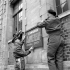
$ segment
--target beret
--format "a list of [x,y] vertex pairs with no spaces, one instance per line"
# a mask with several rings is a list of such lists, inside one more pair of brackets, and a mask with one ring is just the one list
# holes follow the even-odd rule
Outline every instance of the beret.
[[50,9],[49,8],[48,13],[49,13],[53,15],[54,16],[56,16],[56,12],[54,10]]

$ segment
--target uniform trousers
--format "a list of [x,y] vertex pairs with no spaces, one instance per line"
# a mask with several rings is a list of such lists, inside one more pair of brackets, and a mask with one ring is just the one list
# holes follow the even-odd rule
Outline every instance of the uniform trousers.
[[63,51],[64,41],[62,36],[60,35],[50,35],[49,38],[48,43],[48,47],[47,54],[48,62],[49,70],[63,70]]

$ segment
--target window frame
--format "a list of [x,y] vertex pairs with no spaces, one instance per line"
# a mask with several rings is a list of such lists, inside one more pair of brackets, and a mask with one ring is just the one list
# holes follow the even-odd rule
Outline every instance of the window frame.
[[[70,12],[69,8],[69,4],[68,6],[68,10],[59,14],[57,14],[60,18],[61,18],[69,14],[70,14],[69,12]],[[68,1],[69,0],[67,0],[61,4],[57,6],[56,5],[56,0],[55,0],[55,4],[56,12],[57,13],[57,7],[62,5],[63,4],[67,1],[67,5],[68,3]]]
[[[18,32],[18,29],[20,29],[18,28],[18,23],[19,23],[19,13],[22,11],[23,11],[23,3],[22,2],[20,2],[13,7],[13,12],[15,13],[13,14],[14,24],[13,26],[15,27],[13,28],[13,35],[15,32]],[[16,17],[16,23],[15,23],[15,17]],[[22,3],[22,7],[20,7]],[[17,6],[18,6],[18,7]],[[16,7],[17,7],[17,8]],[[16,12],[15,12],[16,11]],[[17,29],[16,28],[17,28]]]

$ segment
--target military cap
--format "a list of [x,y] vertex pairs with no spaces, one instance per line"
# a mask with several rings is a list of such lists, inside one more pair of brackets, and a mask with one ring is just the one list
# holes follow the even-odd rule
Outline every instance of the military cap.
[[49,13],[56,17],[56,12],[54,10],[50,9],[49,8],[48,13]]

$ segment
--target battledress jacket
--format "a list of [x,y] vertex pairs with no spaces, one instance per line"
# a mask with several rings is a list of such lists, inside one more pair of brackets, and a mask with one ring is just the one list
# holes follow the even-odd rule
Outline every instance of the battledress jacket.
[[45,27],[46,32],[50,35],[49,36],[54,34],[55,35],[59,35],[63,32],[61,31],[62,25],[59,18],[57,17],[58,18],[48,19],[50,20],[45,19],[40,25],[37,26],[40,28]]
[[32,52],[28,50],[27,51],[23,51],[22,48],[22,43],[18,41],[14,43],[15,48],[14,49],[13,53],[15,58],[25,57],[26,56]]

